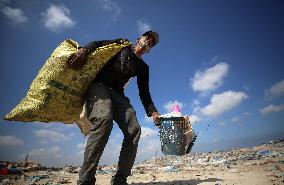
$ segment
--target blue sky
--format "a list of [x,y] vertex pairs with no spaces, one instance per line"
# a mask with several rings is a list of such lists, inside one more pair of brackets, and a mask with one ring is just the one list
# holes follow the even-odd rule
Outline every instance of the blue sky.
[[[250,146],[275,139],[283,138],[284,132],[284,60],[284,1],[225,1],[220,0],[212,1],[141,1],[87,0],[82,2],[74,1],[18,1],[0,0],[1,43],[1,118],[10,111],[25,95],[31,83],[46,60],[59,43],[70,37],[83,45],[93,40],[112,39],[124,37],[133,42],[145,31],[152,29],[160,33],[160,43],[142,58],[150,65],[150,90],[156,106],[161,114],[167,113],[174,103],[180,105],[183,114],[191,115],[194,129],[199,135],[193,151],[198,152],[235,147]],[[85,140],[76,125],[65,125],[61,123],[27,123],[0,121],[0,160],[22,161],[27,153],[31,160],[36,160],[46,165],[82,164]],[[142,128],[142,133],[137,156],[137,162],[156,155],[161,155],[158,129],[154,127],[153,122],[145,116],[145,112],[139,98],[135,77],[125,92],[135,109]],[[123,136],[116,125],[116,123],[100,163],[109,164],[117,162]]]

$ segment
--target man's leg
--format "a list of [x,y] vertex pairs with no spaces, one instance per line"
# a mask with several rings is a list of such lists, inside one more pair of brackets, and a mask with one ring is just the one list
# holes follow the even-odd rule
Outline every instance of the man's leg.
[[87,114],[89,119],[93,125],[90,131],[89,136],[85,150],[84,157],[84,161],[79,176],[79,184],[86,185],[86,184],[90,185],[95,183],[95,176],[99,160],[102,154],[104,149],[107,142],[113,126],[113,114],[112,105],[109,94],[109,89],[105,85],[96,83],[91,85],[87,92],[86,107]]
[[115,177],[114,180],[114,184],[120,184],[115,182],[115,181],[120,182],[120,178],[124,182],[128,176],[131,175],[131,170],[134,163],[137,151],[138,143],[140,136],[141,132],[141,128],[138,122],[135,111],[130,103],[129,99],[125,96],[117,93],[116,92],[112,92],[112,99],[114,111],[114,119],[118,124],[124,135],[124,139],[123,141],[119,159],[117,172]]

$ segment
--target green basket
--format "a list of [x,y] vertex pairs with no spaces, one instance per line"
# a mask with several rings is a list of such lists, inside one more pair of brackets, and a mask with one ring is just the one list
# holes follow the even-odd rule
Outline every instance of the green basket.
[[160,121],[160,133],[161,149],[164,155],[176,155],[178,156],[185,155],[185,140],[184,142],[185,126],[186,126],[184,117],[180,117],[162,118],[161,116]]

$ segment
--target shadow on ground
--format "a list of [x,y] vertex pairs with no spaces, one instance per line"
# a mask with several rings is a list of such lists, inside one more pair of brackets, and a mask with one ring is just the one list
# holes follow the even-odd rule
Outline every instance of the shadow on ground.
[[129,185],[197,185],[204,182],[213,182],[222,181],[222,179],[214,178],[209,178],[205,179],[199,179],[183,180],[179,180],[168,182],[158,182],[142,183],[133,183]]

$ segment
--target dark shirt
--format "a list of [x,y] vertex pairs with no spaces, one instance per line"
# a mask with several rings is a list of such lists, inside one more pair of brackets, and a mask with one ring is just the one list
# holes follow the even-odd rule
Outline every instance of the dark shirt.
[[[108,61],[108,62],[101,70],[95,78],[93,82],[101,82],[112,88],[118,92],[122,94],[124,93],[124,85],[129,81],[131,77],[137,76],[137,82],[139,91],[139,95],[146,112],[149,117],[152,112],[158,112],[152,100],[149,90],[149,67],[141,58],[136,55],[130,46],[124,48]],[[95,41],[97,42],[92,42],[88,44],[85,48],[86,48],[90,51],[94,50],[102,44],[108,43],[111,41]],[[119,39],[118,39],[114,41],[119,41]]]

